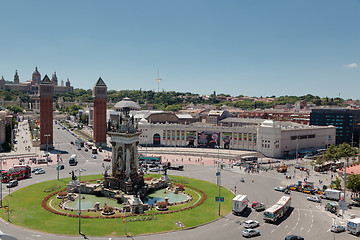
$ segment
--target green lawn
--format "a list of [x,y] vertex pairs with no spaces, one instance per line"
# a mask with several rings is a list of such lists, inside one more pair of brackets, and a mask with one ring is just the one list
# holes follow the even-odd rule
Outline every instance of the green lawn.
[[[65,188],[70,178],[49,181],[32,185],[14,192],[11,195],[6,197],[10,203],[10,218],[13,224],[27,228],[36,229],[41,231],[59,234],[78,235],[78,218],[67,217],[54,214],[47,211],[41,207],[41,200],[52,192],[44,192],[44,190],[49,189],[53,192]],[[175,213],[159,215],[155,215],[156,220],[129,222],[127,224],[127,233],[133,235],[158,232],[177,230],[176,222],[181,222],[187,227],[192,227],[218,219],[218,202],[215,202],[215,198],[218,194],[218,187],[214,184],[200,180],[176,176],[170,176],[172,179],[185,185],[189,185],[201,190],[206,193],[207,197],[203,204],[192,209]],[[90,236],[106,236],[125,235],[125,225],[122,219],[82,219],[81,224],[82,232]],[[225,199],[225,203],[221,203],[221,215],[225,215],[231,211],[231,202],[233,195],[229,190],[222,188],[222,195]],[[94,179],[100,179],[103,175],[82,176],[83,181]],[[0,216],[7,221],[7,214],[4,207],[0,211]],[[7,201],[3,201],[4,206]],[[154,177],[159,175],[150,175]],[[139,217],[130,217],[134,219]]]

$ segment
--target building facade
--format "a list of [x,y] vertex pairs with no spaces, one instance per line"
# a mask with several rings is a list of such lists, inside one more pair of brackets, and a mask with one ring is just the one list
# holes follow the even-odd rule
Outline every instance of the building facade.
[[313,109],[310,115],[310,125],[323,126],[329,126],[331,125],[336,127],[336,144],[340,144],[345,142],[350,144],[354,146],[359,146],[360,120],[360,110],[340,108],[328,108],[326,109]]
[[[39,93],[39,86],[41,82],[41,75],[37,67],[36,67],[34,72],[33,72],[31,80],[28,80],[24,82],[20,82],[20,78],[17,71],[17,69],[15,73],[13,83],[6,83],[6,82],[3,76],[0,80],[0,90],[16,90],[20,91],[27,92],[31,95],[38,95]],[[54,93],[57,94],[68,92],[73,92],[73,88],[68,78],[65,84],[65,86],[63,80],[61,85],[58,85],[58,80],[55,72],[52,76],[51,81],[51,83],[54,87]]]
[[142,131],[140,138],[140,144],[144,146],[170,146],[207,147],[212,148],[216,147],[233,149],[257,151],[269,157],[291,157],[302,151],[315,151],[318,149],[323,149],[330,145],[335,143],[335,127],[331,126],[310,126],[287,122],[275,122],[271,120],[265,120],[259,124],[236,126],[217,126],[206,124],[197,123],[185,125],[181,124],[153,124],[149,123],[143,118],[138,124],[138,129]]

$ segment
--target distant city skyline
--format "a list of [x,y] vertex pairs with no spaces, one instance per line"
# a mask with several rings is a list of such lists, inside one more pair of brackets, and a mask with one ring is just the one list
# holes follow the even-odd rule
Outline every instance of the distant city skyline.
[[17,1],[1,1],[2,13],[0,47],[0,75],[8,81],[13,81],[16,69],[22,82],[30,80],[36,66],[43,77],[52,75],[56,71],[59,83],[69,78],[74,88],[92,89],[99,77],[103,79],[109,90],[152,90],[156,92],[158,88],[157,78],[161,79],[159,90],[196,93],[209,95],[214,92],[228,94],[235,96],[241,95],[258,97],[291,95],[298,96],[309,94],[325,97],[335,97],[359,99],[360,77],[360,33],[359,29],[360,15],[360,0],[341,1],[333,0],[305,1],[298,0],[220,1],[205,0],[191,1],[149,1],[141,0],[134,2],[109,0],[104,2],[85,0],[74,1],[66,0],[57,2],[41,0],[21,0]]

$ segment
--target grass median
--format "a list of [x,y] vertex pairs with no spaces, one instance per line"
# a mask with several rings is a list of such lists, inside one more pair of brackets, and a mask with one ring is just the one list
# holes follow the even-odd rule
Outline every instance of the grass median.
[[[51,233],[71,235],[77,235],[79,230],[79,223],[78,218],[56,215],[45,210],[41,205],[41,201],[47,196],[53,192],[63,189],[70,180],[70,178],[48,181],[32,185],[13,192],[10,196],[6,196],[10,203],[10,218],[13,224],[28,228]],[[128,218],[127,227],[127,234],[134,235],[178,230],[177,222],[181,222],[186,228],[197,226],[214,220],[218,218],[218,202],[215,202],[215,198],[218,194],[219,189],[217,185],[204,181],[195,179],[176,176],[169,176],[175,183],[179,183],[190,186],[203,191],[207,195],[207,199],[200,205],[188,210],[166,214],[156,215],[150,220],[143,221],[140,217],[136,216]],[[125,234],[125,225],[122,218],[115,219],[81,219],[81,229],[83,233],[89,236],[117,236]],[[229,190],[222,188],[222,196],[225,200],[221,205],[221,215],[225,215],[231,211],[231,202],[233,195]],[[82,176],[82,181],[86,181],[96,179],[100,179],[103,175],[93,175],[91,176]],[[7,213],[5,208],[0,208],[0,216],[7,221]],[[3,201],[3,205],[6,205],[6,201]],[[159,175],[150,175],[152,176],[159,177]]]

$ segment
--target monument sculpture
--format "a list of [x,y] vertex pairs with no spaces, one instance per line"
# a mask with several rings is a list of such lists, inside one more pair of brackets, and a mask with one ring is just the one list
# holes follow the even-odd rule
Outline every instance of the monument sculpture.
[[110,132],[107,133],[111,136],[112,152],[112,169],[111,176],[106,176],[104,179],[104,187],[107,188],[117,189],[121,190],[127,194],[137,194],[145,184],[144,183],[143,174],[139,173],[138,168],[138,152],[139,136],[141,132],[137,130],[137,126],[134,122],[133,117],[129,116],[130,108],[125,106],[122,113],[119,118],[119,123],[116,127],[112,127]]

